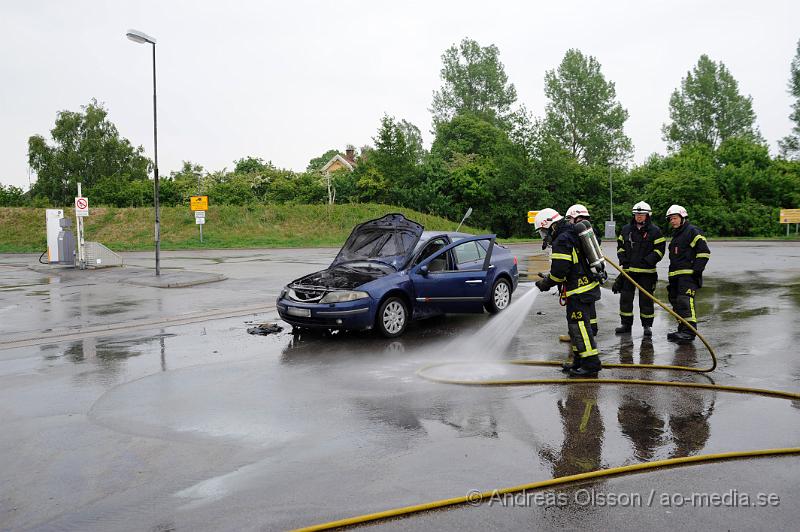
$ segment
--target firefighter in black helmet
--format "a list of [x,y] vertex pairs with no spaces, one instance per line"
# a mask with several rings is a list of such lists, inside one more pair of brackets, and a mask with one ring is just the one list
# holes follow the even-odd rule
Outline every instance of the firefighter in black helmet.
[[[659,227],[651,222],[652,209],[648,203],[641,201],[633,205],[631,222],[623,227],[619,236],[617,253],[620,264],[625,272],[646,290],[652,294],[656,286],[657,280],[656,264],[664,257],[666,242]],[[633,303],[636,293],[636,287],[620,274],[612,287],[613,293],[620,293],[620,308],[621,326],[615,329],[616,334],[627,334],[631,332],[634,319],[634,307]],[[655,315],[653,300],[640,292],[639,299],[640,320],[646,337],[652,336],[652,326]]]

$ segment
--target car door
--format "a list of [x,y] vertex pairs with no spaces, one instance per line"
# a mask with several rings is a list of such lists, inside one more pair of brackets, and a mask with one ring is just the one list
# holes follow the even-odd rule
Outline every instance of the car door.
[[[482,312],[484,302],[490,287],[486,284],[493,278],[490,264],[495,235],[483,235],[459,240],[448,245],[438,252],[430,256],[410,270],[409,277],[414,289],[415,302],[421,307],[434,306],[442,312],[453,313],[461,313]],[[444,257],[448,268],[441,270],[429,267],[433,264],[441,264]],[[476,245],[480,241],[485,241],[486,247]],[[482,251],[485,255],[480,257]]]

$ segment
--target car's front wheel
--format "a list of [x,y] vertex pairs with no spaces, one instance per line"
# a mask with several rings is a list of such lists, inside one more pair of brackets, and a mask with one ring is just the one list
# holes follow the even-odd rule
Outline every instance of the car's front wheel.
[[404,300],[399,297],[393,296],[386,299],[381,305],[377,314],[376,323],[377,328],[381,335],[388,338],[395,338],[401,335],[406,328],[409,318],[409,314],[408,307]]
[[499,278],[495,282],[492,289],[489,301],[484,305],[487,311],[492,314],[495,314],[507,308],[511,299],[511,286],[507,279],[503,278]]

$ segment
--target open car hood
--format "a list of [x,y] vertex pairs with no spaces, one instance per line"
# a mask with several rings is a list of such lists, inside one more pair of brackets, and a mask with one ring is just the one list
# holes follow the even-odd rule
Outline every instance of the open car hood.
[[327,269],[312,273],[294,281],[290,284],[291,288],[339,289],[350,290],[394,272],[392,268],[382,263],[364,262],[353,262],[331,267]]
[[401,214],[394,213],[357,225],[353,230],[342,248],[332,263],[331,267],[347,262],[361,260],[378,261],[391,266],[398,270],[407,262],[423,232],[424,226],[408,219]]

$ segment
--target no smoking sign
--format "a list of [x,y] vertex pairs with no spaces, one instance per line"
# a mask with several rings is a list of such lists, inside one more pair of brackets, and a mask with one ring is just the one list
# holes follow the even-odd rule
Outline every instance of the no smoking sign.
[[80,217],[89,215],[89,205],[88,198],[84,197],[75,197],[75,208],[76,216]]

